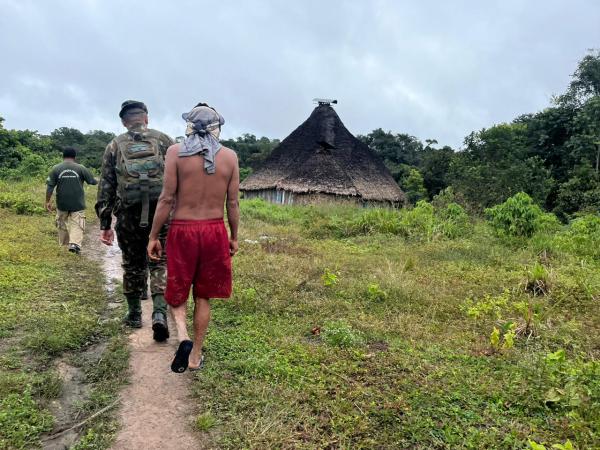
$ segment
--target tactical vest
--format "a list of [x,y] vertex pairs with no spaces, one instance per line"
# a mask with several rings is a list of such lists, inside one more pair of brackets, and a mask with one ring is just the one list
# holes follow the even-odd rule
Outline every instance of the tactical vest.
[[159,132],[152,130],[147,130],[143,132],[128,132],[118,136],[116,140],[118,151],[116,163],[117,187],[117,194],[123,207],[127,208],[132,206],[142,204],[142,209],[140,223],[140,227],[148,227],[149,203],[158,199],[162,190],[164,167],[164,160],[162,152],[160,151]]

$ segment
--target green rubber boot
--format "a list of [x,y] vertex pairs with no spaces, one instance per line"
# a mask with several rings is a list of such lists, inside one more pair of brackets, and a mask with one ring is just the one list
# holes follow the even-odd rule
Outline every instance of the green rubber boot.
[[128,308],[128,312],[123,321],[127,326],[134,328],[142,328],[142,312],[140,298],[139,296],[132,296],[127,298]]
[[161,294],[153,294],[153,309],[152,320],[153,338],[158,342],[162,342],[169,338],[169,333],[166,310],[167,305],[163,295]]

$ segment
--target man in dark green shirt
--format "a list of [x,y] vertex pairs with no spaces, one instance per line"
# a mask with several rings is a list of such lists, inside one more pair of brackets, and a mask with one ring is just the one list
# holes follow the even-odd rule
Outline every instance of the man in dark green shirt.
[[58,229],[59,245],[69,245],[69,251],[78,254],[81,248],[85,226],[85,199],[83,187],[84,181],[92,186],[98,183],[87,168],[75,162],[76,152],[74,148],[68,147],[63,150],[63,162],[53,167],[47,179],[46,208],[49,212],[53,211],[51,200],[52,194],[56,186],[56,225]]

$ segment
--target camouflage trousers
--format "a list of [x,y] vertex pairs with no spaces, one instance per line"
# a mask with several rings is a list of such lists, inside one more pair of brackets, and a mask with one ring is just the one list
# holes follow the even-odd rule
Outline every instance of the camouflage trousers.
[[[159,234],[159,239],[163,248],[163,253],[160,261],[151,261],[147,256],[147,248],[151,226],[145,227],[140,227],[141,206],[118,210],[117,215],[117,221],[115,227],[118,243],[122,253],[123,281],[123,292],[128,301],[130,309],[141,309],[140,298],[147,286],[147,280],[148,268],[150,273],[150,289],[153,301],[154,312],[162,312],[166,314],[166,303],[164,299],[164,294],[166,286],[166,256],[164,252],[168,226],[164,225]],[[153,219],[156,205],[154,202],[150,207],[149,224]]]

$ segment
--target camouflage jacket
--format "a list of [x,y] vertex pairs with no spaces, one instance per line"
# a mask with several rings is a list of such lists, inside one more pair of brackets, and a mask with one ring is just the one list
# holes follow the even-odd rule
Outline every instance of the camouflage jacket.
[[[98,184],[98,188],[97,201],[95,205],[96,214],[100,219],[100,229],[106,230],[111,228],[112,220],[112,214],[118,210],[119,200],[117,194],[117,183],[116,164],[119,158],[118,149],[115,137],[106,147],[103,157],[101,175]],[[167,135],[159,131],[148,129],[159,136],[160,151],[166,156],[167,149],[176,142]]]

